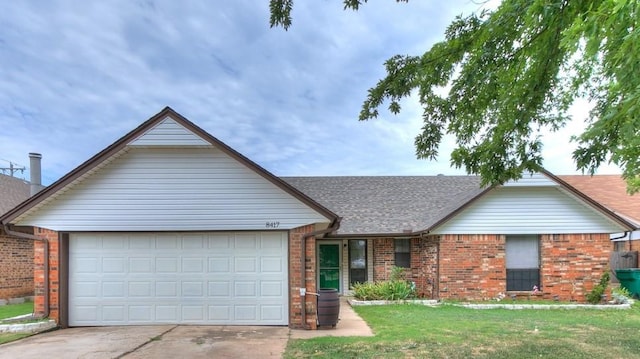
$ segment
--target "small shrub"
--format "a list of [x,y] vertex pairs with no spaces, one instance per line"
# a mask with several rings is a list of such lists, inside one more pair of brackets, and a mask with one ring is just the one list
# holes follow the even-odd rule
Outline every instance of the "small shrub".
[[629,299],[631,298],[631,294],[626,288],[620,287],[618,288],[614,288],[612,291],[612,296],[615,303],[620,304],[624,304],[629,303]]
[[592,304],[596,304],[600,303],[603,294],[604,294],[609,282],[610,278],[609,272],[607,269],[603,274],[599,282],[591,291],[591,292],[587,294],[586,298],[588,302]]
[[357,283],[352,287],[355,297],[360,300],[401,300],[413,298],[415,297],[415,284],[404,279],[404,268],[394,267],[391,272],[389,281],[384,281],[372,283]]
[[396,266],[393,266],[391,270],[389,281],[404,281],[405,279],[405,268]]

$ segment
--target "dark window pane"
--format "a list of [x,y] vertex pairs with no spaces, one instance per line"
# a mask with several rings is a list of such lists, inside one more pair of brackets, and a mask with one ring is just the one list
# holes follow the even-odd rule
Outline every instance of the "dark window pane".
[[394,239],[395,262],[395,266],[400,267],[406,268],[410,268],[410,239]]
[[540,272],[538,268],[534,268],[530,269],[507,269],[507,291],[532,291],[534,286],[540,287],[540,278],[539,274]]
[[366,240],[349,240],[349,281],[351,285],[358,283],[363,283],[367,281],[367,269],[366,258],[367,246]]
[[395,266],[400,267],[406,268],[410,268],[410,253],[395,253]]

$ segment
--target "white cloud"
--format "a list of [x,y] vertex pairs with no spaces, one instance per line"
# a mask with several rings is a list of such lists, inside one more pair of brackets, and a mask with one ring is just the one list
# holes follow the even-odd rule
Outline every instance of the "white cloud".
[[[421,126],[421,110],[415,99],[407,100],[400,116],[385,114],[378,120],[362,122],[356,120],[367,90],[384,74],[383,61],[395,54],[419,54],[443,36],[444,30],[455,14],[475,9],[479,6],[468,0],[440,1],[385,2],[365,4],[359,12],[343,11],[341,3],[323,2],[295,2],[293,26],[288,30],[268,28],[268,2],[247,0],[228,2],[152,0],[130,1],[84,2],[58,0],[50,2],[18,1],[6,3],[0,17],[0,96],[0,158],[28,164],[27,152],[42,152],[44,182],[48,185],[168,105],[248,157],[278,175],[447,174],[462,173],[449,168],[450,139],[445,138],[438,163],[415,159],[413,140]],[[565,165],[569,152],[549,161]]]

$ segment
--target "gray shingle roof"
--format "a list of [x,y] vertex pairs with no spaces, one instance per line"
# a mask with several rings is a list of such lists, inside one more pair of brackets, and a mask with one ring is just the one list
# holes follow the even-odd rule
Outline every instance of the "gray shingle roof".
[[281,177],[287,182],[333,212],[343,217],[338,234],[398,234],[406,231],[417,232],[428,228],[483,191],[480,187],[480,178],[475,176],[367,176],[347,177]]
[[0,174],[0,215],[4,214],[20,203],[27,199],[30,195],[30,185],[27,181],[2,174]]

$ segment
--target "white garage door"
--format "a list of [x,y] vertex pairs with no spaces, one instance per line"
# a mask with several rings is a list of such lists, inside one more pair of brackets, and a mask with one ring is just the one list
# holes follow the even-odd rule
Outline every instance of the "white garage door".
[[286,232],[240,232],[236,233],[78,233],[70,235],[69,252],[69,326],[120,325],[135,325],[173,323],[195,324],[284,325],[288,324],[287,237]]

